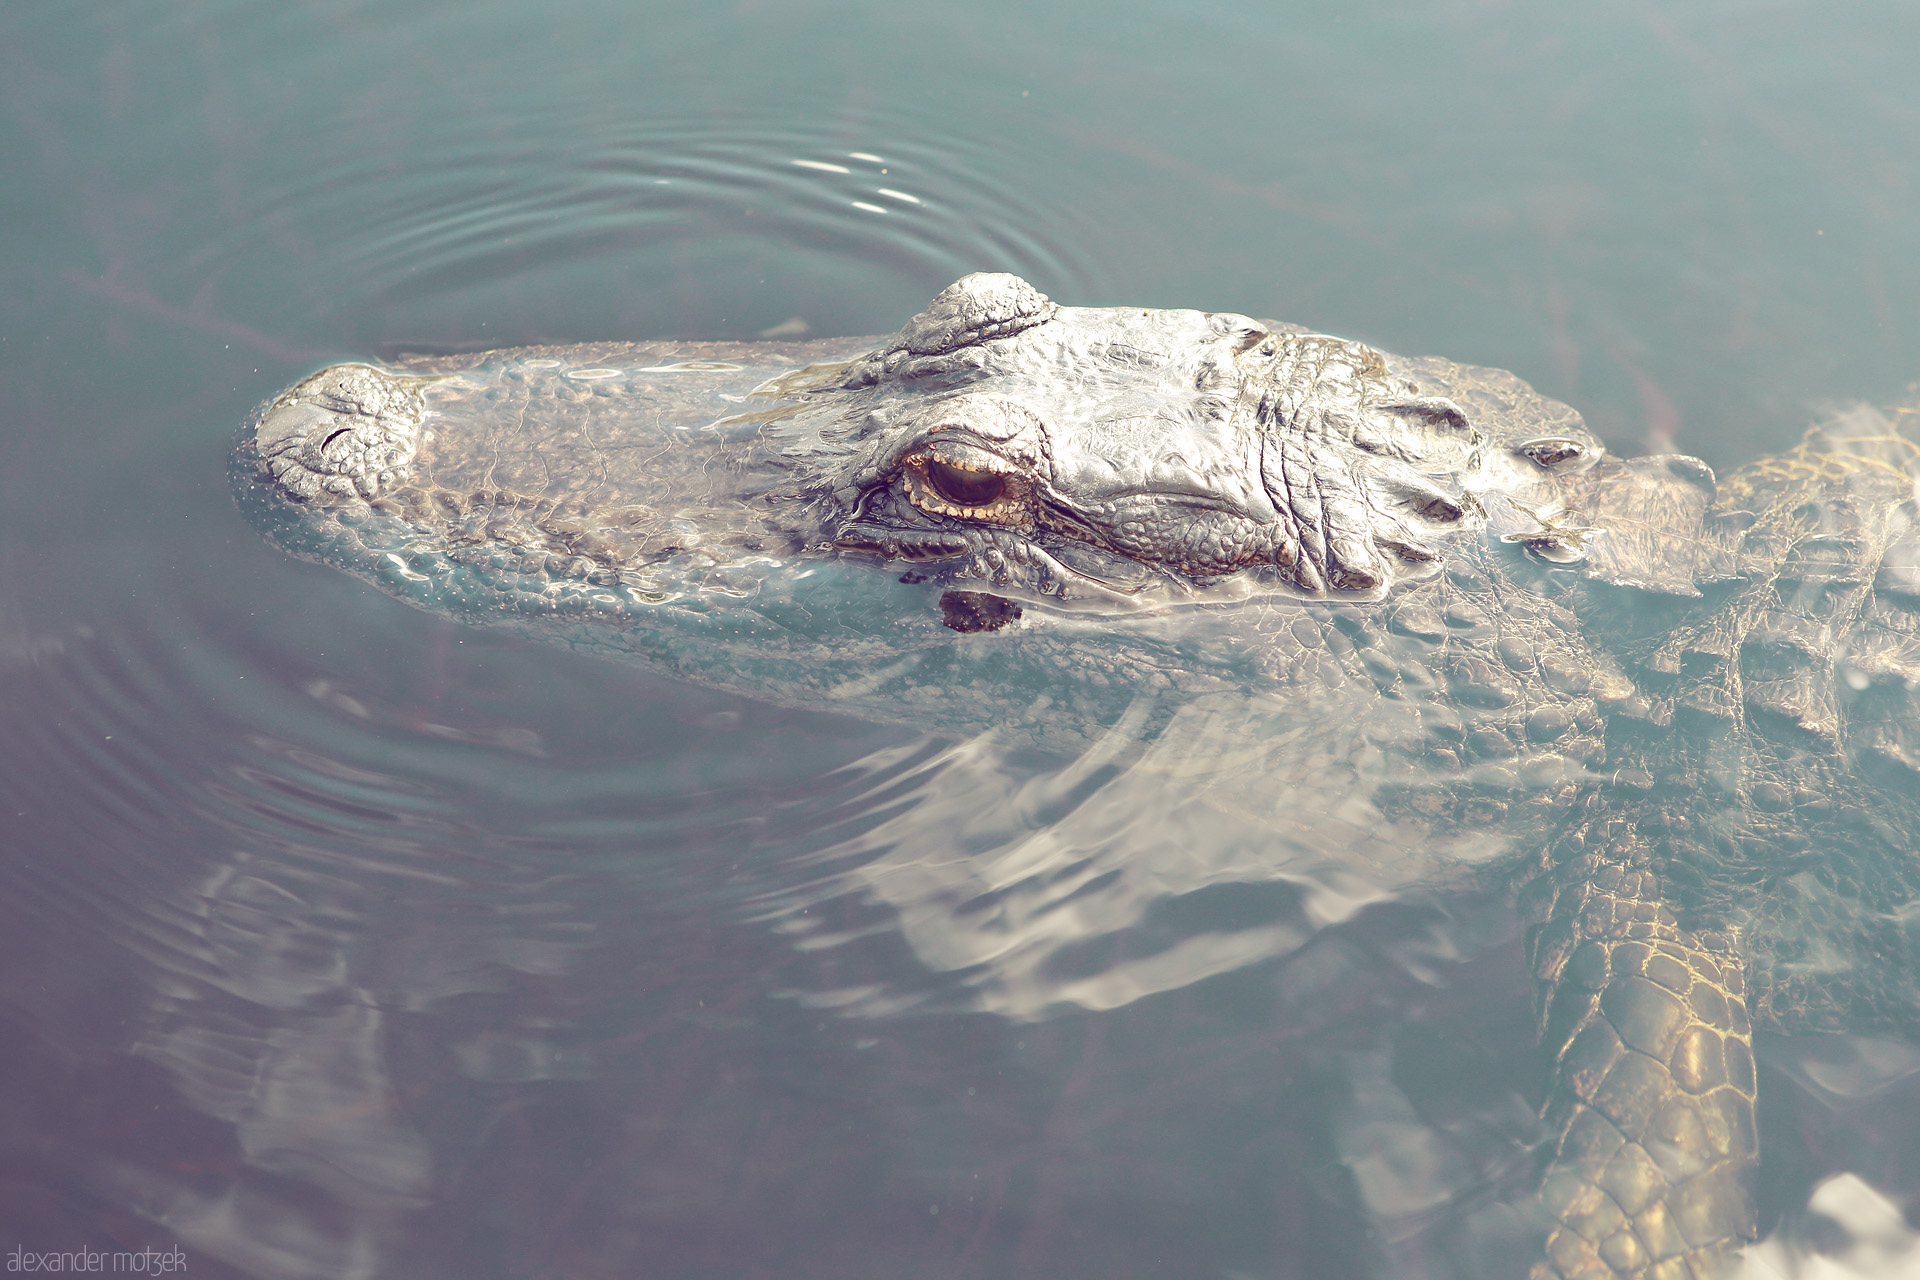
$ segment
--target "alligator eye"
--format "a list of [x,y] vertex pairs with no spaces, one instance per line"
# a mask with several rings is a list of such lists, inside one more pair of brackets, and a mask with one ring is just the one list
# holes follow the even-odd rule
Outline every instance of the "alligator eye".
[[999,474],[964,469],[930,458],[923,463],[925,477],[933,489],[942,497],[955,505],[973,507],[987,506],[997,500],[1006,488],[1006,477]]

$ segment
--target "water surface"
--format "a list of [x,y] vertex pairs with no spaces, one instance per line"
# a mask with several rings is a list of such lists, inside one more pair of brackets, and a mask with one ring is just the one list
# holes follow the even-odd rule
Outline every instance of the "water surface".
[[[1356,878],[1278,860],[1270,832],[1165,759],[1121,750],[1074,761],[754,704],[440,622],[258,542],[226,497],[225,451],[252,406],[326,361],[400,349],[582,340],[889,332],[960,273],[1018,271],[1060,302],[1230,309],[1516,372],[1580,409],[1619,452],[1682,448],[1722,468],[1786,443],[1828,406],[1897,397],[1920,373],[1920,93],[1909,68],[1920,25],[1910,5],[1425,3],[1328,6],[907,4],[113,3],[77,8],[27,1],[0,16],[0,721],[1,1250],[179,1249],[203,1276],[1347,1277],[1512,1275],[1526,1246],[1508,1202],[1527,1181],[1538,1087],[1516,927],[1500,904],[1419,896],[1394,868]],[[1835,1235],[1806,1206],[1892,1243],[1851,1253],[1854,1274],[1903,1274],[1901,1209],[1920,1195],[1920,1109],[1912,1045],[1841,1037],[1764,1048],[1763,1123],[1776,1260]]]

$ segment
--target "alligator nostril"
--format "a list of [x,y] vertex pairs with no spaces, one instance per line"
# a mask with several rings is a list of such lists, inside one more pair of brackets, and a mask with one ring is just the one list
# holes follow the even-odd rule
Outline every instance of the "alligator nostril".
[[372,497],[401,477],[416,452],[425,408],[419,381],[366,365],[337,365],[316,373],[271,403],[261,414],[253,439],[261,460],[281,486],[298,498],[313,498],[324,492]]

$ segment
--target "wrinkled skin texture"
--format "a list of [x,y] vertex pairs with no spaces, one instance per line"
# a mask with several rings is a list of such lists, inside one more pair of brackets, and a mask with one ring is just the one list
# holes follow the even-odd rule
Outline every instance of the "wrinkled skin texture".
[[1060,308],[1012,276],[959,281],[893,338],[804,344],[665,344],[533,349],[325,370],[264,407],[236,454],[236,495],[253,521],[290,551],[349,570],[418,605],[623,657],[754,696],[966,733],[992,728],[1072,751],[1115,729],[1150,737],[1194,717],[1245,743],[1241,769],[1266,804],[1277,846],[1397,870],[1406,885],[1464,879],[1508,885],[1525,917],[1547,1079],[1538,1277],[1721,1276],[1754,1233],[1753,1029],[1914,1031],[1915,773],[1920,770],[1920,542],[1914,412],[1857,410],[1721,482],[1693,458],[1609,459],[1576,415],[1502,372],[1397,356],[1270,322],[1189,311]]

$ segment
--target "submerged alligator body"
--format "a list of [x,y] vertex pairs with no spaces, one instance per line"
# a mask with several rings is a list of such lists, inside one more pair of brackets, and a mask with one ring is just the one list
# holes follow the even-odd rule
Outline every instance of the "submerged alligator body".
[[291,553],[337,566],[427,609],[618,656],[761,698],[968,734],[992,728],[1072,751],[1115,729],[1149,737],[1194,705],[1231,706],[1282,836],[1309,811],[1341,811],[1366,847],[1325,854],[1406,863],[1409,879],[1498,878],[1525,913],[1547,1081],[1537,1277],[1718,1277],[1754,1233],[1754,1029],[1915,1031],[1920,809],[1920,551],[1918,414],[1860,410],[1720,482],[1694,458],[1611,459],[1574,413],[1500,371],[1395,356],[1281,324],[1193,311],[1059,307],[1013,276],[973,275],[951,286],[895,337],[798,344],[654,344],[526,349],[325,369],[265,406],[236,453],[235,490],[250,520]]

